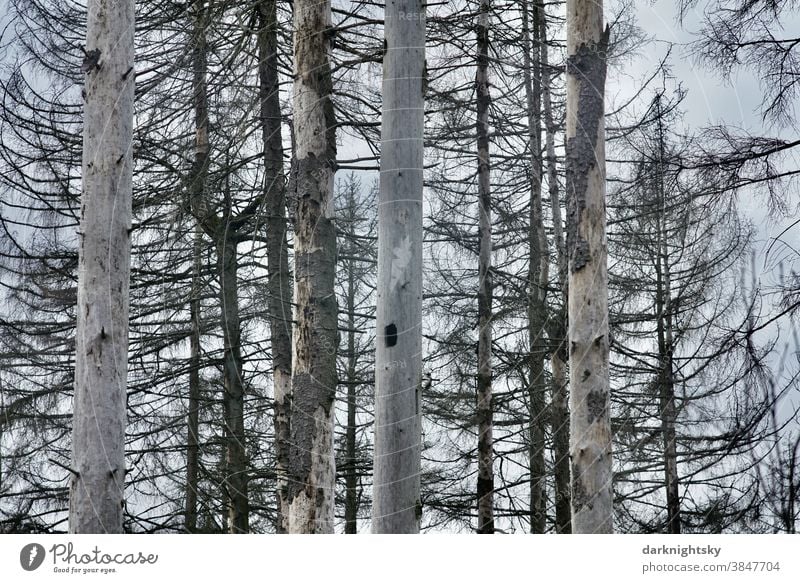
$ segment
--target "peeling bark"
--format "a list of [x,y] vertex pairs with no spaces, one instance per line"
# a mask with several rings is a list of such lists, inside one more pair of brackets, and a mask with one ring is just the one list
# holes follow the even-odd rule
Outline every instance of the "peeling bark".
[[599,0],[567,0],[567,93],[566,184],[568,201],[567,242],[569,258],[570,428],[571,445],[573,529],[576,533],[612,533],[612,495],[611,434],[609,410],[609,348],[608,325],[607,258],[605,203],[604,93],[609,29],[603,30],[603,5]]
[[303,0],[294,3],[294,44],[295,66],[294,99],[294,139],[296,150],[296,213],[294,246],[295,258],[295,319],[289,449],[287,464],[287,531],[291,533],[333,533],[334,517],[335,465],[333,446],[334,401],[337,382],[336,357],[338,343],[336,298],[334,288],[336,241],[334,224],[333,185],[336,153],[334,112],[331,100],[331,74],[328,54],[331,25],[331,10],[329,1]]

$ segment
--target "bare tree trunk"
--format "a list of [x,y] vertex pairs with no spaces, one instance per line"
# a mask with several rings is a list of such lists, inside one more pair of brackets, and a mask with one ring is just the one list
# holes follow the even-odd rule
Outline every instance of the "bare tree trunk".
[[121,533],[123,529],[125,463],[126,391],[127,382],[132,170],[131,146],[133,121],[134,76],[134,2],[129,0],[106,3],[91,2],[88,6],[86,54],[83,65],[85,75],[85,108],[84,112],[81,215],[78,281],[75,386],[72,444],[72,475],[70,489],[69,529],[71,533]]
[[265,207],[267,228],[268,278],[267,288],[273,374],[274,409],[278,516],[276,522],[277,532],[286,532],[286,485],[289,448],[289,416],[291,400],[291,381],[292,367],[291,344],[292,311],[291,304],[291,278],[288,261],[286,202],[286,189],[283,165],[283,148],[281,130],[281,114],[279,94],[278,59],[278,30],[276,10],[276,0],[261,0],[258,5],[260,24],[258,39],[259,52],[260,108],[265,170]]
[[220,276],[220,296],[222,315],[223,343],[223,380],[226,439],[226,474],[225,489],[228,495],[228,522],[229,532],[233,534],[247,533],[249,529],[248,482],[244,424],[244,401],[243,360],[241,354],[241,334],[238,301],[238,284],[237,279],[238,267],[237,246],[234,237],[222,236],[222,240],[217,243],[218,269]]
[[291,533],[333,533],[334,519],[335,465],[333,444],[334,428],[334,402],[336,386],[337,308],[334,286],[336,249],[336,235],[334,225],[333,181],[336,161],[335,122],[331,98],[332,84],[328,53],[331,28],[330,1],[299,0],[294,3],[294,52],[295,56],[294,123],[297,171],[297,213],[295,231],[295,277],[296,325],[293,341],[292,416],[290,422],[290,449],[287,491],[288,522],[287,531]]
[[564,238],[559,192],[557,163],[555,151],[555,136],[557,129],[552,112],[551,75],[547,37],[547,15],[543,2],[539,9],[541,56],[542,97],[546,142],[546,150],[548,185],[553,221],[553,238],[558,268],[559,296],[559,308],[549,318],[551,325],[548,330],[551,347],[552,397],[550,406],[554,459],[555,511],[555,533],[571,533],[571,501],[569,475],[570,471],[569,456],[569,413],[567,407],[567,366],[568,352],[566,307],[567,303],[567,257]]
[[659,312],[657,331],[659,351],[659,386],[661,418],[664,444],[664,463],[667,506],[667,532],[671,534],[681,534],[681,521],[676,436],[676,413],[673,372],[673,346],[671,325],[669,279],[667,257],[660,253],[657,262],[665,261],[657,270],[657,308]]
[[566,138],[566,181],[568,208],[570,387],[570,416],[573,529],[577,533],[612,533],[612,457],[610,411],[607,261],[605,201],[604,94],[609,29],[603,30],[603,0],[567,0],[567,115]]
[[195,124],[195,158],[190,178],[190,209],[201,227],[214,239],[217,253],[217,272],[220,284],[221,325],[223,336],[223,400],[226,455],[222,465],[224,478],[223,490],[227,517],[222,519],[231,533],[244,533],[248,532],[247,466],[244,432],[244,401],[243,360],[241,355],[237,273],[238,267],[236,228],[232,225],[232,207],[229,186],[225,186],[225,207],[222,221],[213,211],[206,192],[206,178],[210,160],[207,83],[207,56],[206,29],[208,17],[204,0],[194,0],[193,13],[193,80]]
[[[345,473],[345,534],[357,534],[358,500],[356,462],[356,395],[357,379],[356,368],[357,364],[355,334],[355,304],[356,284],[355,263],[353,259],[346,259],[348,272],[347,277],[347,369],[346,373],[347,389],[347,419],[345,453],[346,464]],[[348,211],[347,224],[349,238],[348,243],[355,240],[356,208],[355,187],[349,187],[347,206]],[[354,246],[347,250],[347,255],[353,257],[357,251]]]
[[[529,456],[530,474],[530,528],[532,533],[544,533],[546,526],[546,511],[544,489],[546,480],[544,430],[546,415],[544,361],[547,348],[544,337],[544,330],[547,318],[546,293],[548,282],[548,251],[543,219],[541,193],[542,185],[541,126],[541,84],[539,56],[540,52],[538,5],[534,5],[532,24],[529,15],[529,2],[523,5],[523,24],[524,78],[527,103],[527,114],[529,130],[529,145],[531,161],[529,227],[528,322],[529,344],[529,373],[528,384],[530,416],[529,426],[530,440]],[[533,62],[530,34],[531,27],[534,32]]]
[[478,301],[479,326],[478,343],[477,404],[478,434],[478,479],[477,488],[478,510],[478,533],[494,534],[493,492],[494,488],[493,455],[492,363],[492,272],[491,268],[492,232],[489,137],[489,113],[490,99],[488,71],[489,67],[489,14],[491,6],[490,0],[481,0],[477,26],[477,46],[478,50],[476,79],[477,111],[478,186],[479,192],[479,276]]
[[385,53],[384,57],[381,168],[378,218],[379,224],[375,430],[373,508],[373,533],[418,533],[422,508],[420,493],[421,424],[419,403],[421,388],[422,236],[423,150],[425,71],[425,6],[422,0],[398,0],[385,6]]
[[[200,218],[196,217],[198,227],[195,234],[192,297],[190,301],[190,314],[192,322],[192,331],[190,339],[190,396],[188,422],[187,463],[186,529],[193,533],[197,527],[197,481],[199,466],[199,446],[198,442],[199,422],[200,370],[200,269],[202,238],[202,227]],[[209,155],[208,134],[208,114],[206,86],[205,21],[204,0],[196,0],[193,10],[194,37],[192,43],[193,87],[193,102],[195,121],[195,148],[193,164],[188,180],[189,208],[198,208],[205,195],[206,179]]]
[[191,323],[189,371],[189,401],[187,421],[187,461],[185,527],[188,532],[196,532],[198,513],[197,507],[198,495],[199,453],[199,413],[200,391],[200,355],[201,281],[200,277],[202,244],[202,233],[198,226],[195,232],[193,251],[193,269],[190,305],[190,317]]
[[798,492],[798,483],[796,478],[798,466],[798,451],[800,451],[800,434],[791,448],[787,448],[788,466],[786,476],[786,480],[788,484],[788,494],[786,502],[785,525],[785,532],[788,534],[796,534],[796,529],[797,515],[795,510],[797,502]]
[[[572,533],[571,520],[571,507],[569,441],[569,412],[567,408],[567,361],[566,339],[562,346],[554,347],[551,358],[553,394],[551,404],[551,418],[554,456],[555,498],[555,533],[560,534],[568,534]],[[565,327],[562,323],[559,327],[563,332],[561,338],[567,337]],[[554,318],[563,320],[563,314],[556,314]]]
[[656,260],[656,283],[657,335],[659,354],[659,385],[660,407],[664,446],[664,462],[667,509],[667,532],[671,534],[681,534],[681,524],[676,434],[676,411],[674,390],[673,359],[672,302],[671,298],[668,238],[665,221],[666,197],[664,179],[665,168],[664,163],[665,148],[663,130],[663,123],[660,96],[657,96],[657,102],[659,162],[656,179],[658,190],[658,203],[660,207],[657,211],[659,245]]

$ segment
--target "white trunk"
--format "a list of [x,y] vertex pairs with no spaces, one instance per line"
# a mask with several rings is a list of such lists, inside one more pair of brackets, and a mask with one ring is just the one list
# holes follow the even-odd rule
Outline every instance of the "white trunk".
[[86,58],[84,62],[85,88],[81,213],[78,286],[75,387],[72,446],[72,479],[70,489],[69,531],[73,533],[122,533],[125,463],[124,456],[126,413],[132,175],[131,151],[134,87],[134,1],[119,0],[115,2],[89,1],[88,8]]
[[384,58],[381,166],[378,218],[379,223],[375,427],[374,472],[372,527],[375,533],[418,533],[421,512],[420,487],[420,414],[422,278],[422,226],[423,146],[425,71],[425,9],[422,0],[399,0],[385,4],[385,54]]
[[334,223],[333,184],[336,154],[334,110],[331,100],[331,75],[328,55],[331,24],[330,1],[302,0],[294,3],[294,53],[295,57],[294,108],[297,204],[294,247],[295,259],[295,319],[297,323],[293,337],[292,407],[290,421],[290,454],[288,458],[286,497],[288,514],[286,528],[289,533],[333,533],[334,517],[335,469],[333,442],[334,436],[334,398],[336,389],[337,307],[334,288],[336,241]]
[[575,533],[612,533],[612,475],[610,409],[607,262],[605,199],[604,98],[608,31],[603,31],[603,6],[601,0],[567,0],[567,78],[566,181],[568,208],[570,386],[570,417],[573,529]]

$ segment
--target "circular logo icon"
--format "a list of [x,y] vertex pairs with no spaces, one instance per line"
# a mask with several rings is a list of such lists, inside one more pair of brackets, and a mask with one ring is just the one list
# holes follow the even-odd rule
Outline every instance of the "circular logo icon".
[[23,569],[27,571],[33,571],[40,567],[44,560],[46,555],[44,547],[42,545],[35,543],[24,545],[20,553],[20,563]]

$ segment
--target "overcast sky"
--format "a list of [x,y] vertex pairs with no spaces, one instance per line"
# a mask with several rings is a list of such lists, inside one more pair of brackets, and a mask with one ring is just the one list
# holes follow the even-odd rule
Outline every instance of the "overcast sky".
[[675,43],[670,65],[673,73],[690,93],[687,102],[686,121],[695,126],[724,123],[757,131],[762,125],[758,111],[760,95],[757,79],[747,71],[741,71],[727,84],[714,71],[700,65],[689,55],[688,45],[695,39],[702,20],[702,4],[690,12],[682,25],[676,21],[676,0],[657,0],[652,3],[646,0],[636,0],[636,5],[640,27],[655,40],[654,51],[644,54],[640,65],[644,67],[652,66],[655,61],[654,54],[659,56],[666,51],[667,43]]
[[[688,92],[684,105],[686,123],[693,128],[722,124],[735,128],[742,128],[754,134],[778,136],[791,139],[796,133],[790,128],[784,129],[765,126],[760,114],[761,89],[758,80],[752,72],[742,69],[735,72],[731,79],[725,80],[714,70],[697,63],[690,53],[689,44],[695,39],[703,19],[703,1],[689,13],[682,24],[677,22],[675,0],[635,0],[638,16],[638,24],[646,34],[654,39],[653,50],[646,51],[630,66],[631,74],[644,76],[666,51],[668,42],[675,44],[669,62],[672,73]],[[770,240],[792,222],[792,217],[775,222],[767,220],[763,201],[750,199],[746,194],[742,198],[741,208],[759,227],[759,236],[761,240],[757,245],[757,251],[763,251]],[[800,249],[800,229],[794,229],[782,238],[796,249]],[[789,22],[784,21],[784,28],[800,27],[800,18],[795,17]],[[797,159],[786,162],[797,168]],[[795,192],[792,203],[797,207],[797,197]],[[764,266],[762,252],[760,266]]]

